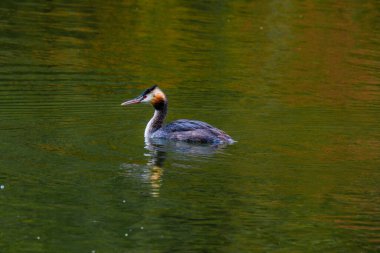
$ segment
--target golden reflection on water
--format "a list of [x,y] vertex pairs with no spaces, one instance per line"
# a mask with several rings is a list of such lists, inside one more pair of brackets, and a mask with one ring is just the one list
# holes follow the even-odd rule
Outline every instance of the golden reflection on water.
[[151,152],[147,155],[151,157],[150,158],[147,164],[149,168],[149,181],[151,186],[151,190],[150,192],[152,197],[159,197],[160,195],[160,189],[162,182],[162,176],[164,172],[163,166],[166,159],[166,151],[162,150],[158,147],[149,142],[149,139],[146,143],[146,147],[145,148]]
[[163,173],[163,169],[162,168],[157,166],[153,166],[151,169],[150,179],[151,187],[151,193],[152,197],[159,197],[160,193],[161,181],[162,180],[161,178]]

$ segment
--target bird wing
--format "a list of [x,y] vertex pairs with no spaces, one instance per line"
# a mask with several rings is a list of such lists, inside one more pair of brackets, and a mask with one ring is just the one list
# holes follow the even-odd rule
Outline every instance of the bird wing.
[[209,143],[213,143],[223,141],[229,142],[231,138],[223,131],[212,126],[207,123],[201,121],[181,119],[170,123],[162,128],[162,132],[163,132],[167,135],[169,139],[175,140],[192,142]]
[[189,120],[181,119],[172,122],[163,127],[168,132],[180,132],[196,130],[201,129],[212,129],[213,127],[207,123],[201,121],[193,120]]

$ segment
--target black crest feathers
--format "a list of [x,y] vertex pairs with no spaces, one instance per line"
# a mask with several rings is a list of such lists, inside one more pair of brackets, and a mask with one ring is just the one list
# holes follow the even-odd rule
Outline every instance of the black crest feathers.
[[157,87],[157,85],[153,85],[153,86],[145,90],[142,95],[143,95],[143,96],[148,94],[152,91]]

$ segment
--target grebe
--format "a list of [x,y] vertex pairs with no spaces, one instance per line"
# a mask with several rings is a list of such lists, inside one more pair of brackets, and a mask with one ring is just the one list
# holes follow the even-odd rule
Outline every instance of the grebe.
[[153,116],[148,123],[145,129],[144,137],[147,142],[151,139],[163,139],[177,141],[181,141],[199,143],[206,143],[215,145],[224,144],[231,144],[235,141],[231,137],[221,130],[201,121],[193,120],[180,119],[165,125],[163,125],[168,109],[168,102],[164,93],[159,89],[157,85],[154,85],[146,90],[139,96],[134,99],[125,102],[120,105],[124,106],[131,105],[131,104],[146,103],[150,102],[155,109],[154,115]]

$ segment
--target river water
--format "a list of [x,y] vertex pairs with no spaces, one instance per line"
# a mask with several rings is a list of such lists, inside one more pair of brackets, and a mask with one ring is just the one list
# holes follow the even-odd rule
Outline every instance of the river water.
[[[0,239],[1,252],[373,252],[380,251],[380,34],[378,1],[176,1],[6,1],[0,2]],[[237,141],[234,145],[218,148],[177,143],[161,146],[144,145],[143,131],[154,110],[148,104],[122,108],[119,103],[136,96],[153,84],[158,84],[169,99],[168,121],[183,118],[202,120],[223,129]]]

